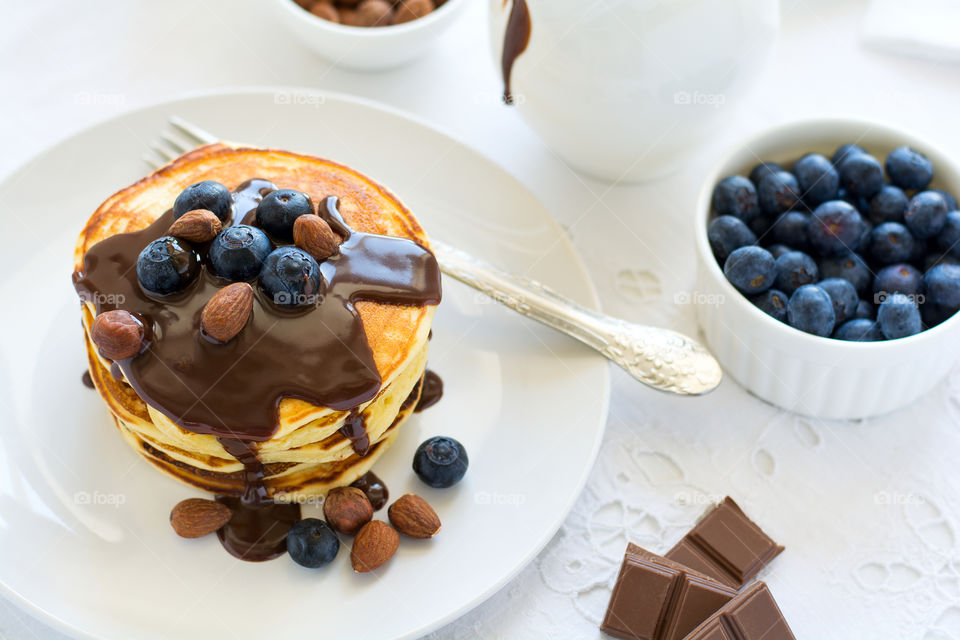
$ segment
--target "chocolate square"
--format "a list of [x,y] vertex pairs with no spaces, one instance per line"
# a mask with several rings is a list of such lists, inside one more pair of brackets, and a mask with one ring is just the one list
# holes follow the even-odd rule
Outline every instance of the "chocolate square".
[[684,640],[796,640],[766,584],[762,582],[756,582],[724,606],[687,636]]
[[601,629],[610,635],[630,640],[681,640],[685,635],[736,595],[735,590],[709,577],[668,559],[649,552],[629,543]]
[[783,547],[778,545],[747,517],[737,504],[727,496],[721,503],[711,510],[667,553],[666,557],[695,569],[733,587],[740,588],[758,574],[761,569],[783,551]]

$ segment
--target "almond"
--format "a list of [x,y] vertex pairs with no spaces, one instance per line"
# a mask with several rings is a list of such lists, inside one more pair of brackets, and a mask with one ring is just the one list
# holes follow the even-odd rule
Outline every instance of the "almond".
[[246,324],[251,314],[254,300],[254,293],[252,288],[247,282],[239,282],[228,285],[216,293],[205,305],[201,314],[201,328],[210,337],[220,342],[227,342],[240,333]]
[[323,504],[323,511],[326,521],[334,530],[347,535],[355,535],[359,529],[372,520],[374,511],[369,500],[361,490],[353,487],[338,487],[328,493]]
[[385,564],[395,553],[399,545],[399,534],[388,524],[379,520],[372,520],[361,528],[355,536],[351,552],[351,563],[354,570],[359,573],[370,572]]
[[215,532],[225,525],[232,518],[232,512],[227,506],[212,500],[197,498],[191,498],[182,501],[175,505],[170,514],[170,521],[173,528],[178,535],[185,538],[199,538]]
[[390,522],[398,532],[413,538],[430,538],[437,534],[441,527],[441,522],[435,510],[421,497],[415,494],[406,494],[395,501],[388,509],[388,515]]
[[332,230],[326,221],[316,215],[309,214],[296,217],[293,227],[293,236],[296,246],[304,250],[317,260],[322,261],[338,252],[340,239]]
[[200,243],[207,242],[213,239],[222,229],[222,222],[213,212],[202,209],[195,209],[187,212],[173,222],[168,231],[169,235],[191,242]]
[[90,331],[92,341],[96,344],[101,355],[111,360],[120,360],[133,357],[140,353],[144,345],[145,329],[143,323],[129,312],[124,310],[112,310],[101,313],[95,318]]

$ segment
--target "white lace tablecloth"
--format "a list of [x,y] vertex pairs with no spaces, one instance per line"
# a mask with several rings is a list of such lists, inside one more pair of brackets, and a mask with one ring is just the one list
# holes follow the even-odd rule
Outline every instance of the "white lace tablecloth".
[[[689,291],[694,279],[693,209],[700,178],[725,147],[755,128],[800,116],[849,115],[892,121],[940,142],[942,148],[960,150],[958,65],[898,57],[859,45],[858,32],[867,5],[816,0],[784,0],[784,31],[772,65],[757,64],[761,87],[746,104],[725,104],[727,122],[690,154],[689,165],[667,179],[639,186],[610,186],[579,177],[562,164],[509,110],[498,104],[499,84],[487,46],[485,0],[478,0],[427,60],[388,74],[356,74],[332,69],[283,35],[258,0],[208,0],[37,2],[4,1],[0,26],[0,78],[4,103],[0,125],[0,174],[12,170],[36,150],[73,131],[118,112],[188,91],[252,84],[309,86],[363,95],[422,115],[500,162],[529,186],[564,224],[589,267],[607,312],[694,333],[693,308],[675,302],[677,292]],[[599,637],[598,628],[627,539],[659,552],[671,547],[711,501],[730,493],[787,550],[763,573],[798,638],[960,639],[960,369],[914,406],[885,417],[857,422],[827,422],[797,417],[760,402],[730,381],[709,397],[684,400],[652,392],[616,372],[606,438],[589,483],[560,532],[535,562],[485,604],[432,636],[438,638]],[[63,637],[0,599],[0,637],[56,639]]]

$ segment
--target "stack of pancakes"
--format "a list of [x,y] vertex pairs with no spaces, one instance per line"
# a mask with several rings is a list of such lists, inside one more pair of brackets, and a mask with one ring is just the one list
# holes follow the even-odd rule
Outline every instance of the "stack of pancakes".
[[[395,438],[402,423],[411,415],[419,398],[427,357],[429,332],[436,306],[389,305],[363,301],[355,303],[382,383],[377,396],[350,411],[337,411],[293,398],[282,398],[278,408],[278,428],[270,439],[258,444],[258,456],[264,467],[267,493],[279,501],[301,501],[351,483],[367,471]],[[182,189],[201,180],[216,180],[232,190],[248,179],[261,178],[306,193],[316,202],[334,194],[340,198],[340,211],[347,223],[357,231],[408,238],[427,248],[428,238],[411,213],[388,190],[350,168],[319,158],[282,151],[218,144],[198,148],[107,199],[95,212],[80,235],[75,252],[75,269],[81,271],[86,250],[110,235],[143,229],[166,212]],[[110,361],[100,356],[89,335],[96,310],[92,301],[84,301],[82,313],[91,377],[125,439],[146,459],[175,478],[213,493],[239,495],[244,489],[243,465],[226,451],[215,436],[189,432],[140,398],[125,380],[113,377]],[[370,445],[367,455],[359,455],[341,429],[358,414],[363,418]],[[297,353],[290,353],[290,367],[298,367]]]

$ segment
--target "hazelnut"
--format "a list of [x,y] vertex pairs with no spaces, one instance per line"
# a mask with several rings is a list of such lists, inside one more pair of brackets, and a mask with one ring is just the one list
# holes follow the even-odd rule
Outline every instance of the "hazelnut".
[[294,0],[297,5],[306,10],[309,10],[311,6],[315,0]]
[[347,7],[356,7],[362,0],[338,0],[337,4],[341,9]]
[[435,8],[432,0],[405,0],[397,7],[394,19],[394,24],[406,23],[423,17],[432,12]]
[[358,26],[374,27],[375,26],[385,26],[391,24],[393,17],[393,9],[391,3],[386,0],[364,0],[357,6],[356,19]]
[[336,23],[340,23],[340,17],[338,12],[334,6],[330,2],[323,0],[316,2],[309,9],[310,13],[325,20]]
[[339,487],[331,490],[327,495],[323,505],[323,513],[328,524],[335,530],[346,535],[353,535],[373,518],[373,508],[366,496],[361,490],[353,487]]

